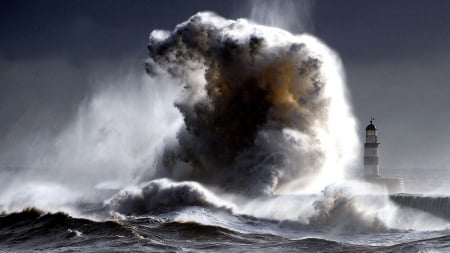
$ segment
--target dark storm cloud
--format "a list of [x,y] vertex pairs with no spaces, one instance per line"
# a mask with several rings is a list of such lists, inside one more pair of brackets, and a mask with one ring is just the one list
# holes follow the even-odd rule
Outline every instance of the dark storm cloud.
[[341,0],[343,1],[315,1],[314,20],[315,33],[338,51],[346,60],[372,61],[400,58],[425,54],[436,49],[448,47],[450,43],[450,17],[447,13],[450,9],[450,2],[445,0],[427,1],[410,1],[406,0],[392,1],[385,0],[374,1]]
[[211,9],[219,12],[227,12],[227,3],[210,3],[202,1],[189,1],[189,5],[179,1],[107,1],[103,0],[91,1],[84,0],[78,1],[57,1],[53,0],[29,1],[2,1],[0,11],[0,27],[2,31],[2,38],[0,42],[1,54],[8,57],[31,58],[51,54],[63,55],[82,59],[104,57],[129,57],[129,52],[144,52],[149,32],[154,27],[170,28],[178,22],[203,9]]

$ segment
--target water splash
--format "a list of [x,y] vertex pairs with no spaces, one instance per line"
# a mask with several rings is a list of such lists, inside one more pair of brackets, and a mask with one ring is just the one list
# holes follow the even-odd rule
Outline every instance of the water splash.
[[345,171],[357,156],[359,148],[355,122],[346,98],[346,90],[339,58],[315,37],[306,34],[294,35],[284,30],[255,24],[243,19],[237,20],[227,20],[212,13],[199,13],[177,27],[171,32],[158,30],[151,33],[150,38],[147,71],[151,75],[163,69],[182,82],[185,88],[185,95],[176,104],[184,118],[185,128],[178,133],[178,144],[166,150],[159,168],[161,175],[181,180],[195,180],[230,191],[248,194],[266,194],[276,191],[284,192],[301,191],[318,191],[331,182],[343,180]]
[[311,31],[313,27],[312,18],[312,11],[314,6],[314,2],[307,0],[296,1],[288,0],[273,1],[263,0],[254,0],[248,1],[249,13],[249,19],[257,23],[269,26],[276,27],[289,31],[297,33],[302,33]]
[[3,189],[0,195],[0,207],[12,210],[19,210],[28,206],[33,206],[47,210],[61,210],[61,207],[83,201],[102,201],[114,190],[138,182],[144,177],[154,177],[154,163],[162,146],[171,141],[182,122],[180,115],[173,106],[173,100],[178,96],[180,89],[170,83],[174,81],[163,75],[152,79],[143,73],[130,72],[113,75],[98,82],[95,91],[80,104],[77,114],[59,131],[48,136],[35,131],[33,140],[26,138],[2,153],[1,163],[10,165],[10,170],[0,170],[0,179]]

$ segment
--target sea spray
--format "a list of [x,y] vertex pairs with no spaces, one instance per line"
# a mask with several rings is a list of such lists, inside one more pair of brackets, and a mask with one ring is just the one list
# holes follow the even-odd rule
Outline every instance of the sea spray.
[[142,71],[119,71],[107,77],[98,78],[94,91],[80,103],[77,113],[58,131],[49,136],[36,131],[33,139],[18,140],[15,146],[8,147],[7,152],[0,154],[0,163],[11,165],[11,170],[0,170],[2,189],[0,193],[0,208],[5,208],[12,212],[30,206],[35,206],[48,211],[57,211],[69,205],[77,205],[81,202],[101,202],[122,188],[142,181],[146,178],[154,178],[156,158],[164,145],[174,141],[175,135],[182,123],[181,116],[173,106],[173,102],[179,95],[180,89],[167,75],[161,74],[157,77],[151,78]]
[[151,76],[163,69],[184,86],[184,94],[175,104],[184,117],[184,126],[177,135],[178,144],[166,148],[158,168],[159,175],[180,180],[193,180],[228,191],[248,195],[269,194],[273,192],[317,192],[329,183],[343,180],[347,169],[357,157],[359,148],[355,122],[346,98],[346,90],[339,59],[335,54],[316,38],[306,34],[294,35],[284,30],[255,24],[245,19],[228,20],[211,13],[197,13],[187,21],[180,24],[172,32],[156,30],[151,33],[148,47],[150,56],[146,64],[147,71]]
[[311,35],[294,35],[284,30],[255,24],[245,19],[228,20],[211,13],[200,13],[179,25],[172,32],[155,30],[151,33],[149,47],[150,56],[146,65],[148,74],[119,72],[95,85],[96,89],[81,103],[77,112],[60,130],[47,135],[36,132],[31,140],[26,138],[10,148],[2,148],[1,163],[12,169],[0,171],[4,190],[0,195],[0,207],[15,211],[28,206],[38,206],[44,209],[57,210],[59,206],[81,201],[100,202],[124,187],[164,177],[177,181],[189,180],[198,182],[218,193],[242,193],[248,196],[275,193],[319,192],[324,186],[344,178],[344,173],[359,152],[355,130],[356,124],[347,101],[340,61],[332,51]]
[[249,19],[256,23],[268,26],[280,28],[295,33],[304,33],[313,29],[312,13],[313,13],[314,2],[309,0],[294,1],[292,0],[280,0],[276,1],[264,0],[249,0],[247,13],[243,14],[246,16],[248,15]]

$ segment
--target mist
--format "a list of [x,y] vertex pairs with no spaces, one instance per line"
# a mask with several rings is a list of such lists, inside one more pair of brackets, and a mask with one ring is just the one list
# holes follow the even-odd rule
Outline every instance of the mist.
[[[154,158],[166,139],[181,125],[180,116],[173,107],[173,101],[178,89],[170,84],[170,80],[163,77],[151,80],[143,71],[136,72],[125,69],[101,78],[97,77],[95,88],[77,106],[69,116],[58,118],[41,118],[34,122],[35,126],[30,133],[30,125],[25,126],[19,125],[12,130],[9,137],[11,144],[2,147],[1,162],[6,165],[2,171],[2,184],[6,192],[1,200],[11,204],[7,208],[22,208],[27,205],[53,209],[62,204],[72,204],[78,201],[92,201],[96,199],[96,189],[117,189],[133,183],[144,174],[153,175]],[[155,92],[154,82],[169,82],[166,86],[160,88]],[[14,196],[19,193],[21,197],[14,200]],[[103,193],[98,193],[103,197]]]

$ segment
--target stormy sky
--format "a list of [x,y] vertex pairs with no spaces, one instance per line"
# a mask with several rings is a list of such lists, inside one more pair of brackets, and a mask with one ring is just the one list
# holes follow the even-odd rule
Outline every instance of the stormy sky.
[[[347,0],[333,1],[319,0],[312,1],[294,2],[295,9],[290,8],[285,13],[299,13],[297,19],[291,21],[293,32],[305,31],[314,34],[339,53],[344,63],[351,102],[356,116],[360,123],[360,137],[364,138],[364,129],[371,116],[375,117],[381,144],[381,172],[388,174],[394,170],[424,169],[450,169],[450,45],[450,2],[445,0],[423,1],[401,0],[395,1],[383,0],[371,1]],[[58,128],[75,113],[80,102],[89,96],[97,80],[114,73],[127,70],[144,71],[143,61],[146,57],[146,46],[149,33],[154,29],[164,29],[173,30],[174,26],[199,11],[211,10],[227,18],[247,17],[251,11],[251,2],[235,1],[103,1],[99,0],[91,1],[41,1],[1,0],[0,6],[0,140],[3,146],[13,144],[21,135],[33,133],[41,129]]]

